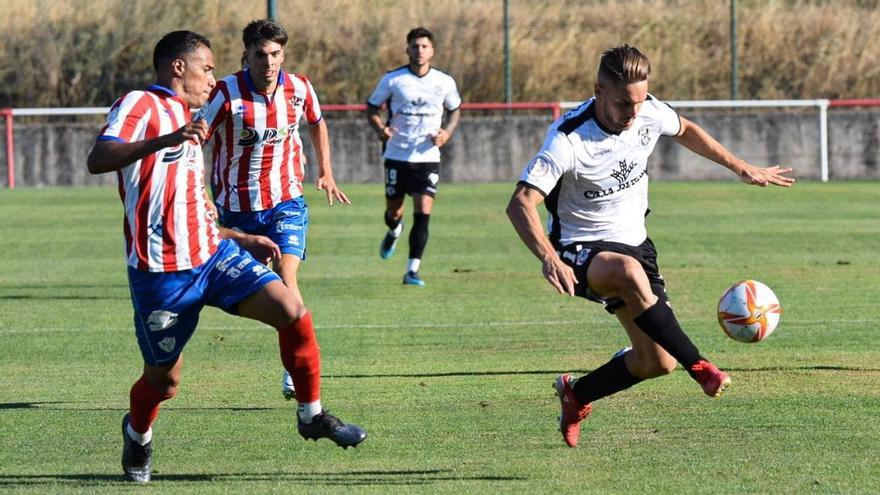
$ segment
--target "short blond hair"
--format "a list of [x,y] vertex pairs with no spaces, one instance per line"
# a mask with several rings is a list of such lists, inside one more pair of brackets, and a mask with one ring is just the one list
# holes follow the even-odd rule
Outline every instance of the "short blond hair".
[[602,52],[598,72],[599,81],[619,85],[623,85],[641,82],[647,80],[651,71],[650,63],[646,55],[633,46],[625,44]]

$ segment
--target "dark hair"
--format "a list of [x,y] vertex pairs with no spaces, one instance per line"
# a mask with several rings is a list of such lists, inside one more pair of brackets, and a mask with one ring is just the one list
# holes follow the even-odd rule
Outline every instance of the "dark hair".
[[153,65],[155,70],[159,73],[160,68],[174,60],[194,51],[201,46],[211,47],[210,42],[207,38],[197,33],[190,31],[181,30],[168,33],[161,38],[154,48],[153,59]]
[[414,40],[420,38],[428,38],[433,46],[434,42],[434,37],[432,33],[427,29],[423,27],[418,27],[413,29],[407,34],[406,39],[408,45]]
[[598,71],[599,80],[615,84],[628,84],[640,82],[647,80],[651,70],[650,62],[644,54],[636,48],[626,44],[607,50],[602,53]]
[[288,40],[288,33],[282,26],[273,20],[265,19],[252,21],[244,28],[242,38],[246,49],[255,46],[260,46],[268,42],[275,42],[284,47]]

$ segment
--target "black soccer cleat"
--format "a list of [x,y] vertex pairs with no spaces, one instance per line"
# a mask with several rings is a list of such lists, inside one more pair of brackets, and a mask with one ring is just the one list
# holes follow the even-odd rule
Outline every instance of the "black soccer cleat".
[[298,422],[298,432],[305,439],[317,440],[321,438],[328,438],[342,448],[355,447],[367,438],[367,433],[361,428],[356,425],[344,423],[340,420],[323,409],[321,412],[313,417],[311,423],[306,424],[301,421]]
[[129,423],[129,414],[126,414],[123,418],[122,424],[123,446],[122,458],[121,462],[126,480],[141,483],[147,483],[151,480],[152,464],[151,465],[152,452],[151,441],[142,446],[131,438],[126,430]]

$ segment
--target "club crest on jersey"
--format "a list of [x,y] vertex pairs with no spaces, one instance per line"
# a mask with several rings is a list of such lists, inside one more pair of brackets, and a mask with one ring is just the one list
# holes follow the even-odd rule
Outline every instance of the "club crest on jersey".
[[642,146],[647,146],[650,142],[650,131],[648,126],[643,126],[638,130],[639,141]]
[[288,103],[293,107],[295,108],[303,106],[304,99],[301,97],[295,95],[288,99]]

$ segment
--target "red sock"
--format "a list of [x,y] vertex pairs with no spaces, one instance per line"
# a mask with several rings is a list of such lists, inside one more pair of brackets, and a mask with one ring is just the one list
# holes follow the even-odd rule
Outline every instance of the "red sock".
[[281,359],[285,368],[290,374],[294,383],[298,402],[309,403],[320,399],[320,357],[319,348],[313,327],[311,313],[307,311],[303,316],[286,327],[277,329],[278,333]]
[[130,408],[129,423],[134,431],[141,433],[146,433],[158,415],[159,411],[159,406],[162,401],[172,398],[176,392],[167,394],[148,383],[143,374],[139,380],[135,382],[130,391]]

